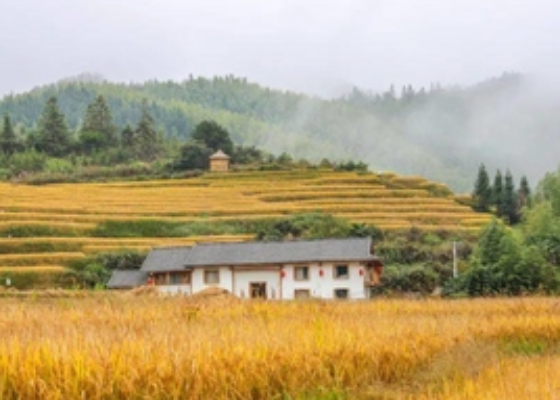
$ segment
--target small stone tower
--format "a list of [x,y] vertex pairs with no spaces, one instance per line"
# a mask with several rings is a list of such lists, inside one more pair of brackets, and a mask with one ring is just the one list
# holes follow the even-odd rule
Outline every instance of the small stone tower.
[[210,172],[228,172],[229,168],[230,157],[221,150],[218,150],[216,153],[210,156]]

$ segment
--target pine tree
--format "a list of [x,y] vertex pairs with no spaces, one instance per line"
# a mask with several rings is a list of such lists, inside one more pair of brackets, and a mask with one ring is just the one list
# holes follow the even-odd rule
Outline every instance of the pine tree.
[[527,179],[525,175],[521,179],[517,197],[518,201],[518,213],[520,216],[522,208],[530,206],[530,200],[531,192],[529,184]]
[[4,122],[2,131],[0,133],[0,151],[5,154],[9,156],[13,154],[18,148],[18,143],[17,138],[12,126],[11,119],[7,113],[4,117]]
[[94,101],[88,105],[81,130],[80,135],[80,140],[85,151],[88,152],[112,146],[116,144],[116,129],[114,125],[111,112],[103,96],[99,95]]
[[519,222],[519,216],[517,212],[518,209],[517,204],[517,198],[513,178],[510,171],[506,171],[505,180],[501,206],[503,214],[501,216],[506,219],[507,222],[512,225]]
[[482,212],[486,212],[488,211],[492,201],[492,191],[489,182],[489,176],[483,163],[479,167],[478,174],[473,194],[474,204],[473,208],[477,211]]
[[154,120],[148,111],[148,105],[146,100],[144,100],[142,106],[141,118],[140,119],[135,130],[136,143],[138,147],[139,156],[142,160],[151,161],[156,159],[161,148],[160,143],[159,136],[156,130]]
[[498,169],[496,172],[492,189],[492,205],[495,206],[496,214],[501,217],[504,213],[504,210],[502,209],[503,185],[503,177],[501,171]]
[[57,100],[54,96],[49,98],[45,106],[39,121],[39,128],[37,133],[36,144],[38,150],[52,156],[58,157],[66,155],[70,149],[70,135],[65,118],[58,106]]
[[134,131],[131,126],[127,124],[121,133],[121,146],[126,149],[133,149],[136,145],[136,136]]

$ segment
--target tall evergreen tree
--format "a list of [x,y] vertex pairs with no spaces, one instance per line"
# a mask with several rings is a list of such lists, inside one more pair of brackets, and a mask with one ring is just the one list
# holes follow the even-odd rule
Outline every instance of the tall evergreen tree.
[[481,164],[479,167],[478,174],[473,194],[474,204],[474,208],[476,211],[485,212],[489,211],[490,206],[492,202],[492,190],[489,181],[489,177],[484,164]]
[[513,178],[510,172],[511,171],[507,171],[505,177],[504,187],[501,205],[502,211],[502,217],[506,219],[511,225],[516,224],[519,220],[517,201],[517,198]]
[[39,121],[36,142],[37,149],[49,155],[58,157],[66,155],[70,151],[71,142],[69,130],[64,116],[58,107],[57,98],[53,96],[46,103]]
[[80,141],[86,152],[102,149],[116,144],[116,127],[114,126],[111,112],[103,96],[99,95],[93,102],[88,105],[80,133]]
[[141,117],[136,127],[135,131],[136,143],[138,147],[139,156],[142,160],[151,161],[157,157],[161,149],[160,139],[156,129],[154,120],[148,110],[148,105],[146,100],[143,100],[142,106]]
[[126,149],[132,149],[135,147],[136,143],[136,136],[134,131],[131,126],[127,124],[121,133],[121,146]]
[[521,179],[517,197],[518,201],[518,214],[520,214],[522,209],[525,207],[530,206],[530,200],[531,192],[529,184],[527,179],[525,175]]
[[18,146],[18,141],[11,122],[10,116],[7,113],[4,117],[4,122],[2,131],[0,133],[0,152],[1,152],[9,156],[13,154],[17,150]]
[[492,205],[495,206],[497,216],[501,216],[504,214],[504,210],[502,209],[503,187],[503,177],[501,171],[498,169],[496,172],[492,189]]

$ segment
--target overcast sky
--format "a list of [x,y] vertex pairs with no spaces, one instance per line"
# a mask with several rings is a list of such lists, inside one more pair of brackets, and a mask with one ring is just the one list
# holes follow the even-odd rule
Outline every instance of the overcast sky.
[[233,74],[275,87],[331,94],[353,85],[375,90],[386,89],[390,84],[419,86],[438,81],[445,85],[456,83],[466,85],[509,71],[552,77],[560,68],[560,0],[225,0],[0,0],[3,10],[0,16],[0,94],[22,91],[84,72],[99,73],[109,80],[136,81],[151,79],[184,79],[190,74],[207,76]]

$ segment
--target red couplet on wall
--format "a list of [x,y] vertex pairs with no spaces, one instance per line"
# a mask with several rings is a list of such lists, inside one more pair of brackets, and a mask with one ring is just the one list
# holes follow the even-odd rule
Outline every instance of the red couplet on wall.
[[323,270],[321,268],[319,271],[319,275],[322,277],[324,274]]
[[285,271],[283,270],[281,270],[280,273],[281,278],[284,278],[286,275]]

